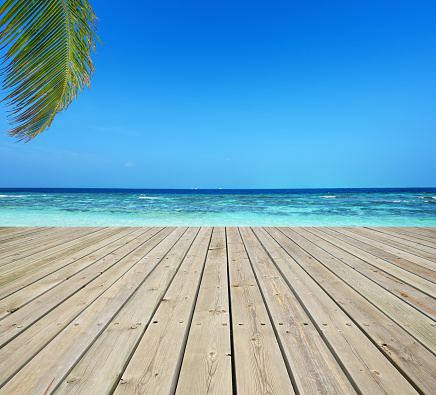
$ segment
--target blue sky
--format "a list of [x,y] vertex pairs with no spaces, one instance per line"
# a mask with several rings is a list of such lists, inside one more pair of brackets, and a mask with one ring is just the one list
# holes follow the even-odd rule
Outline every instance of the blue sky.
[[[168,0],[136,1],[90,0],[100,20],[98,34],[106,46],[98,46],[98,56],[94,56],[96,70],[91,90],[84,93],[63,114],[58,115],[52,127],[29,143],[17,143],[5,134],[0,134],[0,187],[231,188],[283,188],[436,186],[436,23],[436,1],[334,1],[178,1]],[[0,111],[0,129],[8,130],[6,111]]]

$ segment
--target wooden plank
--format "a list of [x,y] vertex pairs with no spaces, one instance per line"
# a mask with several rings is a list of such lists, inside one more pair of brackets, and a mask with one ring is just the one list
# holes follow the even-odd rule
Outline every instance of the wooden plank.
[[150,275],[115,317],[80,361],[63,381],[58,389],[58,393],[67,394],[89,394],[98,392],[104,394],[110,393],[118,382],[125,367],[148,325],[153,314],[174,277],[199,230],[198,228],[190,228],[177,242],[164,259]]
[[[408,272],[403,276],[404,282],[397,278],[393,277],[388,273],[373,266],[368,262],[352,254],[352,253],[342,249],[323,238],[324,233],[314,228],[307,229],[291,228],[294,232],[304,237],[351,268],[390,292],[395,296],[434,320],[436,319],[436,300],[425,293],[411,286],[407,282],[408,278],[407,275],[412,276]],[[311,238],[313,233],[316,239]],[[308,246],[308,251],[312,249]]]
[[264,247],[268,250],[269,254],[295,294],[297,294],[306,311],[333,353],[346,371],[356,390],[361,393],[398,393],[411,394],[416,392],[403,376],[397,370],[337,305],[323,289],[303,270],[304,266],[312,263],[313,258],[295,245],[284,250],[264,229],[255,228],[255,233]]
[[[153,241],[157,242],[169,233],[158,229],[152,229],[138,230],[123,238],[130,243],[121,247],[99,262],[97,269],[101,276],[97,276],[94,281],[87,284],[69,297],[50,310],[51,306],[46,306],[49,308],[43,316],[26,330],[5,345],[0,346],[0,388],[14,374],[32,358],[50,341],[107,289],[130,267],[135,263],[128,260],[132,256],[128,253],[133,251],[144,242],[143,238],[155,234]],[[4,323],[0,320],[0,330]],[[11,355],[17,356],[11,359],[7,357]],[[89,277],[93,275],[92,271],[88,273]],[[45,300],[46,304],[50,304],[50,300]],[[62,299],[61,291],[57,294]],[[52,299],[57,299],[55,293]],[[123,259],[126,264],[123,268]],[[82,275],[79,279],[84,280]]]
[[[162,230],[158,228],[148,230],[138,235],[132,235],[130,242],[117,250],[108,257],[104,258],[96,264],[75,275],[57,287],[45,293],[38,298],[27,304],[17,311],[0,321],[0,347],[8,342],[25,330],[36,321],[76,293],[86,287],[85,292],[93,292],[95,284],[94,280],[99,279],[98,284],[107,280],[114,282],[121,276],[139,259],[153,248],[174,229]],[[96,286],[100,290],[101,286]]]
[[[28,270],[23,276],[17,277],[10,281],[0,287],[0,300],[22,289],[30,286],[36,282],[75,262],[85,258],[87,255],[91,254],[104,246],[111,243],[140,228],[128,227],[130,228],[108,228],[107,231],[97,235],[98,237],[94,238],[95,244],[91,244],[88,246],[81,244],[82,248],[71,254],[48,262],[47,264],[34,267],[33,270]],[[76,271],[72,271],[69,275],[73,275]],[[89,259],[93,257],[93,255],[89,255]]]
[[104,239],[100,240],[90,240],[91,245],[78,252],[75,257],[64,258],[47,265],[32,276],[24,276],[0,288],[0,295],[2,295],[0,302],[0,319],[23,306],[44,293],[65,281],[79,272],[115,250],[126,243],[123,237],[139,229],[131,228],[110,228],[111,232],[104,235]]
[[[127,245],[118,249],[116,253],[102,262],[102,266],[108,263],[109,267],[105,272],[85,287],[80,289],[50,311],[5,345],[0,347],[0,388],[18,371],[53,339],[61,332],[90,305],[117,281],[135,264],[150,251],[175,230],[170,228],[154,228],[148,231],[144,231]],[[7,361],[7,355],[17,355],[13,360]],[[149,239],[144,242],[147,232]]]
[[12,255],[16,255],[16,257],[21,258],[29,255],[33,252],[25,253],[26,251],[34,249],[40,249],[43,242],[47,243],[63,237],[66,239],[71,238],[69,235],[74,234],[79,234],[82,232],[87,232],[90,230],[95,229],[94,231],[104,229],[101,227],[69,227],[71,228],[63,227],[59,227],[57,228],[53,227],[51,228],[38,228],[33,232],[24,236],[18,236],[12,239],[6,240],[0,246],[2,262]]
[[75,364],[103,331],[112,319],[120,310],[144,281],[150,273],[165,257],[167,253],[182,235],[187,228],[178,228],[151,251],[138,260],[134,258],[135,264],[109,288],[88,307],[9,381],[2,389],[2,393],[8,394],[25,393],[43,393],[49,389],[51,393],[63,380]]
[[[436,371],[435,356],[417,342],[402,328],[390,319],[381,311],[367,301],[329,270],[314,259],[306,259],[297,261],[301,266],[313,279],[337,304],[353,321],[363,333],[367,335],[384,355],[423,393],[431,394],[436,385]],[[302,251],[299,243],[305,244],[303,237],[290,230],[286,236],[277,229],[268,228],[269,234],[290,254],[297,254]],[[347,366],[345,360],[343,365]]]
[[[394,376],[369,355],[379,354],[400,378],[404,376],[419,393],[433,394],[436,387],[436,356],[406,331],[407,326],[394,321],[363,295],[318,261],[311,254],[323,254],[330,268],[329,255],[369,281],[367,283],[394,295],[396,282],[372,270],[378,270],[372,261],[403,275],[402,292],[426,307],[433,308],[435,301],[428,295],[436,293],[433,283],[354,245],[357,240],[333,230],[329,234],[319,229],[309,229],[302,235],[290,230],[291,239],[275,228],[250,230],[241,228],[236,235],[240,239],[227,251],[243,263],[228,262],[234,274],[227,272],[225,250],[212,248],[216,236],[222,229],[215,228],[202,275],[193,287],[192,281],[180,281],[194,296],[185,305],[186,322],[179,323],[172,307],[165,307],[166,299],[157,307],[165,289],[176,284],[186,266],[181,266],[176,276],[172,278],[188,246],[188,231],[169,251],[167,256],[150,259],[150,253],[174,233],[165,229],[153,238],[163,236],[153,247],[135,244],[141,230],[133,230],[127,246],[110,228],[91,236],[76,245],[76,252],[54,254],[40,260],[45,262],[43,267],[31,264],[34,270],[16,280],[4,286],[21,284],[9,301],[15,300],[22,308],[0,321],[0,331],[18,331],[2,344],[0,333],[0,387],[10,379],[18,385],[11,393],[112,393],[120,377],[128,381],[123,372],[140,339],[152,330],[164,335],[156,341],[155,349],[164,350],[163,355],[148,356],[150,371],[144,374],[144,366],[136,367],[151,384],[142,390],[149,393],[232,393],[232,389],[244,394],[242,383],[246,378],[242,370],[237,368],[241,348],[249,348],[248,341],[241,345],[235,336],[235,311],[245,309],[258,318],[263,306],[280,357],[270,363],[271,369],[284,367],[285,375],[297,393],[324,393],[354,393],[414,393],[412,386],[408,387]],[[230,288],[232,317],[218,309],[229,311],[216,298],[228,296],[227,291],[218,291],[215,284],[222,282],[227,287],[226,275],[242,277],[249,284],[244,269],[254,279],[252,284]],[[338,373],[349,377],[348,388],[342,389],[328,379],[330,363],[336,363]],[[246,287],[249,293],[254,288],[261,300],[258,306],[234,306],[235,301],[245,303],[253,300],[239,295]],[[250,372],[252,376],[266,383],[272,374],[261,357],[254,361],[260,365],[245,368],[266,372],[266,377]],[[127,272],[146,255],[148,260],[149,275],[140,269],[130,276],[131,282],[123,282]],[[154,329],[147,321],[161,310],[159,322],[171,316],[175,323]],[[229,327],[233,327],[232,349],[215,346],[214,335],[229,340]],[[302,279],[282,275],[293,265],[299,266],[308,277]],[[265,347],[265,338],[252,336],[251,353],[261,355],[260,347]],[[314,319],[314,312],[332,317],[337,326],[333,329]],[[367,347],[351,334],[345,318],[373,348]],[[143,352],[129,365],[142,363],[151,342],[144,340]],[[141,386],[118,384],[118,391],[136,392]],[[343,315],[329,311],[329,303],[319,295],[327,295]],[[26,311],[31,320],[21,328],[20,312]],[[220,324],[226,315],[232,324],[209,329],[209,324]],[[311,288],[305,284],[308,279],[315,283],[320,293],[314,295]],[[360,382],[350,371],[359,376],[357,360],[370,372],[360,372]],[[276,233],[289,243],[283,248],[275,241]],[[398,232],[389,236],[400,245],[403,239]],[[395,298],[409,308],[416,302]],[[218,370],[225,365],[225,380],[221,381]],[[366,380],[376,381],[364,388],[358,385]],[[150,377],[157,367],[163,367],[156,378]],[[276,387],[258,387],[275,394]],[[343,336],[343,328],[349,331],[342,342],[335,338]],[[368,358],[358,355],[361,349],[366,350]],[[379,243],[387,236],[378,231]],[[211,302],[200,308],[202,298]],[[251,361],[239,359],[239,363],[249,365]],[[270,242],[268,246],[258,241],[263,238]],[[402,263],[407,260],[387,254]],[[226,270],[220,279],[212,276]],[[233,383],[229,373],[233,361]],[[353,240],[352,245],[342,241],[348,238]],[[0,393],[10,393],[6,385]],[[389,271],[378,271],[384,275],[391,276]],[[297,254],[297,263],[290,257]],[[300,328],[301,322],[310,323]],[[320,299],[323,303],[316,311]],[[351,233],[361,233],[346,228]],[[307,252],[297,241],[307,247]],[[187,295],[180,291],[178,297]],[[193,350],[201,349],[198,355]],[[362,256],[370,257],[367,262]]]
[[[306,252],[310,250],[310,254],[347,284],[358,292],[382,311],[390,318],[401,326],[432,352],[436,354],[436,333],[433,326],[434,321],[403,301],[388,291],[380,287],[363,275],[330,254],[317,247],[316,243],[322,243],[322,239],[303,229],[291,228],[295,231],[297,229],[298,234],[304,236],[305,240],[300,238],[298,243]],[[286,229],[283,232],[288,233]]]
[[[422,239],[411,233],[403,233],[396,230],[399,228],[379,227],[368,227],[366,228],[379,233],[384,236],[388,235],[393,236],[398,240],[402,242],[405,240],[412,242],[421,246],[426,246],[436,250],[436,239],[432,242]],[[421,247],[416,247],[419,248]]]
[[303,228],[320,237],[339,248],[361,259],[377,269],[402,282],[410,285],[436,299],[436,290],[433,283],[399,266],[393,264],[381,258],[359,248],[352,244],[354,240],[334,232],[329,231],[325,228]]
[[234,357],[234,363],[236,379],[236,390],[238,394],[294,394],[294,389],[284,359],[274,332],[242,240],[237,228],[226,228],[227,237],[230,289],[230,295]]
[[397,232],[410,235],[414,237],[432,242],[434,242],[436,236],[433,232],[428,230],[430,228],[425,228],[419,227],[421,228],[407,227],[391,227],[391,229],[396,231]]
[[226,395],[232,393],[231,349],[228,289],[227,256],[225,228],[214,228],[210,245],[207,255],[205,266],[187,342],[177,386],[176,395],[189,395],[218,394]]
[[77,238],[89,233],[101,230],[103,228],[55,228],[45,235],[43,235],[29,244],[25,244],[22,246],[9,248],[0,255],[0,269],[1,273],[6,272],[10,263],[26,258],[48,249],[62,244],[67,240],[72,240],[73,238]]
[[27,246],[33,240],[40,238],[44,238],[48,237],[60,229],[64,229],[65,230],[69,228],[60,228],[48,227],[40,228],[36,228],[35,227],[33,231],[29,231],[25,233],[19,233],[14,237],[4,240],[0,244],[0,251],[3,251],[11,246],[22,246],[23,249],[25,245]]
[[334,230],[339,233],[343,234],[369,245],[379,249],[386,253],[386,252],[411,263],[415,265],[415,271],[418,271],[418,267],[423,268],[428,270],[420,269],[420,273],[425,273],[425,276],[434,281],[436,281],[436,271],[435,273],[436,266],[435,262],[422,258],[418,256],[405,251],[400,250],[396,247],[392,247],[384,243],[380,243],[374,239],[370,239],[344,228],[335,228]]
[[410,231],[415,233],[417,234],[421,234],[432,238],[436,237],[436,227],[409,227]]
[[384,233],[389,232],[390,234],[394,234],[402,238],[410,239],[418,243],[432,247],[436,247],[436,237],[427,237],[420,234],[415,233],[405,229],[396,227],[380,227],[376,228],[371,228]]
[[[434,274],[433,270],[426,269],[409,261],[389,253],[379,248],[374,247],[372,244],[364,243],[347,235],[329,228],[323,228],[315,228],[317,229],[346,243],[385,261],[393,266],[394,265],[422,278],[427,282],[435,283]],[[425,292],[432,296],[436,295],[436,291],[433,283]]]
[[174,392],[182,359],[189,327],[211,237],[212,228],[202,228],[177,274],[153,317],[150,325],[147,329],[122,376],[121,380],[115,390],[114,394],[132,393],[169,394]]
[[39,232],[35,232],[30,234],[26,237],[22,237],[5,242],[0,245],[0,256],[3,258],[19,253],[22,253],[27,250],[35,247],[35,245],[40,245],[59,238],[59,234],[65,229],[63,228],[49,228]]
[[376,240],[376,241],[409,253],[417,256],[431,261],[436,263],[436,248],[433,248],[418,244],[414,242],[396,237],[388,234],[381,234],[370,229],[358,227],[354,228],[350,227],[345,228],[345,229],[358,234],[370,240]]
[[309,317],[264,249],[259,242],[251,229],[242,227],[240,230],[246,249],[257,279],[274,327],[293,377],[293,381],[299,393],[322,394],[330,394],[334,393],[351,394],[356,392]]
[[[49,254],[45,256],[37,258],[38,253],[33,257],[24,258],[23,260],[19,260],[7,266],[11,267],[15,265],[15,269],[8,271],[0,276],[0,287],[12,281],[15,281],[24,276],[28,276],[48,265],[52,265],[56,261],[70,256],[92,244],[92,239],[100,238],[103,234],[104,236],[108,230],[103,228],[98,232],[94,232],[69,241],[66,239],[64,244],[51,249]],[[5,294],[1,293],[3,297]]]
[[53,237],[52,242],[43,243],[34,248],[21,252],[21,251],[9,256],[0,258],[0,276],[25,266],[39,259],[45,258],[61,251],[66,248],[79,242],[84,237],[95,232],[101,231],[104,228],[89,228],[83,229],[71,230],[62,234],[62,232]]
[[7,232],[14,229],[15,228],[10,226],[8,227],[3,227],[3,225],[0,229],[0,234],[4,232]]
[[39,227],[37,228],[17,228],[20,229],[15,232],[10,232],[3,234],[3,232],[0,236],[0,246],[3,246],[8,244],[9,243],[14,243],[18,241],[22,238],[36,236],[38,233],[48,231],[52,229],[53,228],[47,227]]
[[26,235],[31,233],[41,231],[39,230],[50,229],[48,228],[26,227],[13,227],[3,230],[0,234],[0,244],[5,241],[18,238],[22,236],[22,235]]

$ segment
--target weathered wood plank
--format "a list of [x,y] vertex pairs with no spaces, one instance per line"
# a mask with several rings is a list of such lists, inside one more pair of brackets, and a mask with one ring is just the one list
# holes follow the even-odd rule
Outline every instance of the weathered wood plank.
[[427,240],[416,237],[414,234],[397,232],[396,229],[398,228],[378,227],[371,227],[367,229],[370,229],[381,234],[386,235],[394,236],[398,241],[402,242],[405,240],[412,242],[419,248],[423,246],[429,247],[436,250],[436,237],[433,243]]
[[419,233],[416,233],[410,230],[410,228],[391,227],[383,228],[385,227],[381,227],[379,228],[372,228],[381,231],[388,230],[392,233],[394,233],[400,236],[401,237],[410,237],[422,244],[431,246],[432,247],[436,246],[436,235],[432,236],[426,236]]
[[60,233],[58,232],[68,230],[68,228],[47,228],[38,230],[38,228],[34,232],[17,237],[7,240],[3,241],[0,245],[0,254],[5,257],[11,254],[9,251],[19,252],[24,251],[49,240],[53,240]]
[[[110,228],[109,232],[102,235],[97,238],[95,243],[80,249],[76,252],[66,256],[50,261],[45,265],[35,267],[34,270],[29,270],[22,276],[13,279],[5,284],[0,286],[0,300],[12,294],[30,286],[36,282],[42,280],[46,277],[53,275],[58,271],[78,261],[94,258],[93,252],[97,253],[106,246],[110,248],[109,244],[116,244],[118,240],[129,234],[141,230],[138,228],[130,227],[128,228]],[[80,271],[80,265],[77,271],[73,270],[71,271],[70,276]]]
[[[34,255],[43,257],[47,250],[55,247],[62,248],[63,244],[67,242],[70,242],[74,239],[80,238],[86,235],[94,232],[101,231],[102,228],[54,228],[50,233],[34,241],[29,245],[25,245],[22,247],[14,247],[6,253],[0,255],[0,274],[7,272],[17,265],[17,262],[20,262],[28,258],[32,259]],[[11,265],[12,262],[15,265]]]
[[436,229],[436,228],[425,228],[403,227],[392,227],[391,229],[398,233],[401,233],[410,235],[416,238],[417,238],[428,241],[433,243],[435,241],[436,235],[431,229]]
[[207,255],[204,271],[190,329],[177,386],[176,395],[190,395],[217,394],[227,395],[232,393],[231,347],[228,290],[227,255],[225,228],[214,228],[210,245]]
[[275,330],[293,376],[293,380],[299,393],[312,394],[351,394],[356,392],[309,317],[264,249],[259,242],[251,229],[241,227],[240,231],[250,260],[261,290]]
[[436,266],[436,263],[405,251],[399,250],[399,249],[377,241],[360,235],[347,229],[341,228],[335,228],[336,232],[346,235],[361,242],[376,248],[386,253],[392,254],[394,256],[410,263],[414,265],[414,271],[421,273],[428,279],[436,282],[436,274],[435,270]]
[[432,238],[436,237],[436,227],[409,227],[408,229],[412,232],[419,234],[425,235]]
[[[321,237],[325,234],[314,228],[307,229],[297,228],[290,228],[295,232],[347,265],[353,270],[361,274],[391,293],[402,301],[405,302],[429,317],[434,320],[436,319],[436,300],[430,296],[411,286],[406,282],[400,280],[373,266],[368,262],[328,242]],[[313,249],[308,243],[307,251],[312,251]],[[328,261],[331,258],[326,255],[324,255]]]
[[[74,238],[70,241],[68,240],[61,246],[57,246],[49,251],[48,255],[44,253],[42,257],[38,254],[18,260],[8,265],[10,270],[0,275],[0,287],[12,281],[15,281],[26,275],[26,277],[43,268],[47,265],[51,265],[56,261],[76,253],[90,244],[90,239],[100,238],[100,236],[105,235],[107,231],[105,228],[97,232],[92,232],[78,238]],[[1,298],[7,295],[0,290]]]
[[[96,264],[75,275],[57,287],[45,293],[39,297],[12,314],[5,317],[0,323],[0,347],[5,344],[53,309],[82,289],[86,292],[90,292],[94,290],[94,280],[98,279],[99,283],[106,280],[114,282],[120,277],[139,259],[157,245],[168,233],[158,228],[146,231],[138,235],[134,234],[129,243],[120,248],[109,256],[104,258]],[[103,287],[97,286],[98,291]]]
[[436,333],[433,326],[434,321],[400,299],[388,291],[382,288],[363,275],[330,254],[329,254],[315,245],[322,242],[317,236],[303,229],[298,229],[298,234],[303,235],[306,240],[299,238],[299,245],[307,251],[321,263],[359,293],[376,306],[413,336],[432,352],[436,354]]
[[[344,282],[315,259],[305,259],[303,266],[298,259],[297,262],[337,304],[374,343],[383,354],[412,382],[424,393],[431,394],[436,384],[436,368],[434,355],[415,340],[412,336],[373,305],[365,300],[362,295],[353,290]],[[291,231],[282,234],[278,229],[268,228],[270,235],[290,254],[296,254],[300,248],[300,244],[307,245],[302,236]],[[313,253],[313,247],[306,250]],[[342,363],[347,367],[347,360]]]
[[235,372],[236,376],[236,390],[238,394],[293,394],[294,390],[288,371],[265,306],[241,237],[237,228],[226,228],[229,265],[230,295]]
[[163,260],[137,290],[127,303],[114,318],[79,362],[63,381],[56,392],[63,394],[105,394],[110,393],[119,381],[128,361],[147,327],[152,316],[180,266],[199,230],[198,228],[189,228],[170,250]]
[[41,233],[43,234],[53,229],[48,227],[41,227],[37,228],[32,228],[28,230],[24,231],[5,234],[0,234],[0,247],[2,248],[8,245],[18,243],[23,239],[35,238],[38,237],[38,234]]
[[319,285],[302,269],[306,265],[311,264],[313,257],[302,250],[295,244],[285,250],[263,229],[255,228],[256,235],[268,251],[271,257],[286,279],[294,292],[299,295],[300,300],[303,305],[332,351],[347,371],[348,376],[360,393],[405,393],[410,394],[415,393],[414,389],[398,371],[360,330]]
[[35,273],[22,277],[11,282],[0,288],[0,319],[12,312],[17,310],[25,304],[58,285],[105,256],[109,254],[119,247],[127,243],[123,237],[139,230],[134,228],[109,228],[113,230],[105,234],[98,239],[95,238],[89,241],[89,246],[77,252],[75,257],[70,257],[57,260],[43,267]]
[[174,392],[186,342],[187,335],[194,308],[195,301],[204,266],[212,232],[212,228],[202,228],[171,285],[166,293],[151,322],[133,355],[124,373],[120,382],[116,388],[114,394],[169,394]]
[[324,228],[302,228],[308,231],[327,241],[333,245],[361,259],[370,265],[386,273],[390,276],[410,285],[436,299],[436,289],[433,283],[409,271],[401,266],[396,265],[356,246],[347,236],[342,236],[338,233],[332,232]]
[[436,228],[214,228],[176,228],[0,228],[0,257],[6,265],[0,268],[0,320],[0,393],[122,393],[232,394],[273,393],[327,394],[334,393],[414,393],[433,394],[436,387]]
[[33,249],[27,250],[23,253],[19,252],[4,258],[0,257],[0,276],[4,276],[5,274],[14,272],[16,270],[24,267],[38,260],[46,259],[53,256],[53,255],[61,252],[67,248],[80,242],[86,236],[96,232],[102,231],[102,228],[89,228],[86,230],[81,230],[83,229],[72,231],[70,230],[67,234],[55,236],[51,242],[45,243]]
[[6,232],[11,230],[15,228],[10,226],[8,227],[5,226],[4,228],[3,225],[0,229],[0,235],[2,232]]
[[[57,245],[61,245],[75,238],[71,237],[67,234],[57,233],[53,234],[48,234],[32,240],[26,245],[20,243],[18,245],[12,245],[1,250],[0,251],[0,270],[3,274],[9,271],[14,267],[13,263],[17,261],[31,257],[36,245],[38,245],[38,250],[41,251],[43,246],[48,249]],[[95,232],[84,234],[81,232],[74,233],[80,238],[88,236],[94,233],[100,233],[105,232],[106,228],[99,229],[95,228]]]
[[183,234],[187,228],[178,228],[162,241],[146,252],[130,258],[134,264],[78,316],[57,336],[49,343],[2,388],[2,393],[9,394],[15,394],[18,390],[24,393],[43,393],[48,387],[52,389],[50,393],[57,387],[79,359],[87,350],[112,319],[120,310],[147,277],[154,267],[162,261],[168,251]]
[[32,233],[41,231],[42,230],[49,229],[51,228],[35,227],[27,227],[29,228],[22,227],[19,227],[15,228],[8,228],[3,230],[0,234],[0,244],[6,241],[7,243],[7,241],[19,238],[24,235],[27,235]]
[[[371,244],[365,243],[338,231],[333,230],[333,228],[315,228],[344,242],[361,250],[369,253],[387,262],[403,269],[422,278],[427,282],[435,283],[435,276],[433,271],[422,267],[416,264],[392,254],[384,250],[375,247]],[[436,292],[434,285],[431,285],[430,295],[432,296]]]
[[[370,229],[358,227],[352,228],[353,227],[348,227],[344,229],[360,235],[371,240],[375,240],[390,247],[396,248],[401,251],[409,253],[418,257],[426,259],[433,262],[436,262],[436,248],[433,248],[422,245],[403,239],[387,234],[381,234]],[[436,269],[436,265],[434,265],[435,270]]]
[[[127,236],[130,240],[128,245],[121,247],[99,262],[100,275],[71,295],[30,326],[23,332],[5,345],[0,347],[0,387],[16,372],[47,344],[109,287],[130,267],[136,262],[129,260],[129,253],[145,241],[140,238],[147,232],[150,238],[153,233],[159,234],[153,238],[155,242],[166,234],[158,229],[138,231]],[[7,355],[19,356],[8,362]],[[49,304],[53,301],[48,299],[45,304]],[[84,279],[82,274],[78,274],[80,279]],[[2,321],[0,321],[0,328],[2,328]],[[92,276],[93,272],[87,273]],[[123,265],[123,258],[126,259]],[[124,270],[120,270],[125,265]]]

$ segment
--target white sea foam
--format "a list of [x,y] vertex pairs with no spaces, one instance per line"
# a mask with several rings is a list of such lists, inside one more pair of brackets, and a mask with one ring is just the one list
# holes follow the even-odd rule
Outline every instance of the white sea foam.
[[328,198],[335,198],[338,196],[329,195],[327,196],[321,196],[319,197]]
[[40,195],[0,195],[0,198],[17,198],[32,197],[30,198],[37,197],[47,197],[50,195],[44,194]]
[[141,196],[138,198],[143,199],[156,199],[160,200],[165,199],[169,199],[167,198],[155,197]]

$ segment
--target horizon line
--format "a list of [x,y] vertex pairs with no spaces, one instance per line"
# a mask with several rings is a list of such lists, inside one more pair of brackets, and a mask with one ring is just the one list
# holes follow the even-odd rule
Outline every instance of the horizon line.
[[136,187],[71,187],[0,187],[0,190],[5,189],[86,189],[109,190],[107,189],[116,190],[195,190],[199,191],[203,190],[214,190],[218,191],[220,190],[224,191],[233,190],[307,190],[332,189],[330,190],[339,189],[436,189],[436,186],[412,186],[407,187],[317,187],[295,188],[200,188],[196,187],[184,188],[161,188],[155,187],[151,188],[143,187],[142,188]]

